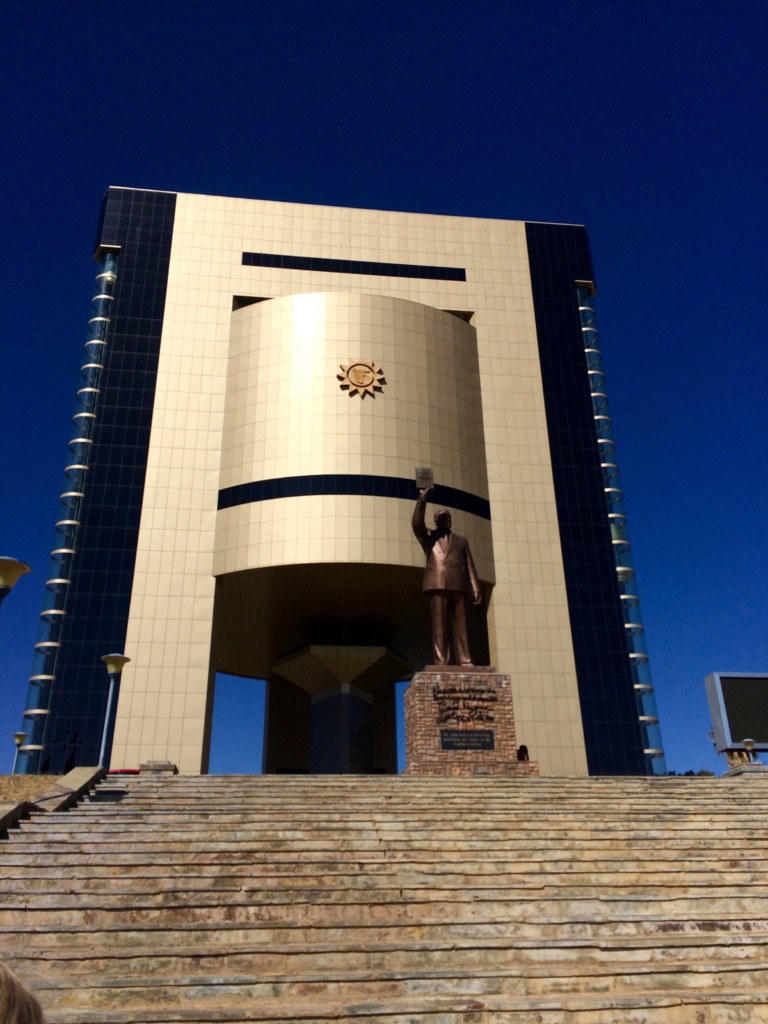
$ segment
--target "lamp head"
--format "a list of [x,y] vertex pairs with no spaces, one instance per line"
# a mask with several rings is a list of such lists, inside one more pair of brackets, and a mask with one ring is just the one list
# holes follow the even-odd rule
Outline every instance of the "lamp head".
[[101,660],[105,663],[109,675],[120,675],[125,664],[132,660],[120,653],[113,653],[102,656]]
[[30,572],[30,566],[14,558],[7,556],[0,556],[0,589],[12,589],[20,576]]

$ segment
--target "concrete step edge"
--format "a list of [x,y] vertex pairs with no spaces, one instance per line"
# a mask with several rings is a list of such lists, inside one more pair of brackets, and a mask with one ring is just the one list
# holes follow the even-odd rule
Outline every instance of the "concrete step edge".
[[[124,1024],[163,1023],[177,1021],[189,1024],[193,1022],[260,1021],[387,1021],[412,1024],[435,1017],[439,1021],[446,1020],[487,1022],[489,1013],[555,1014],[551,1021],[576,1021],[574,1014],[589,1014],[585,1019],[600,1024],[595,1015],[604,1011],[660,1010],[664,1012],[683,1007],[760,1007],[768,1005],[766,993],[722,992],[685,992],[643,997],[594,995],[569,997],[567,1010],[557,998],[524,999],[498,996],[484,996],[480,1001],[469,995],[466,1000],[423,997],[419,999],[387,1000],[386,1006],[370,1002],[359,1004],[329,1004],[320,1008],[314,1000],[305,1004],[294,1003],[290,1009],[280,1002],[240,1010],[220,1009],[201,1015],[195,1011],[165,1011],[157,1009],[147,1015],[137,1015],[135,1011],[72,1011],[68,1013],[47,1013],[48,1024]],[[628,1016],[621,1024],[632,1024]],[[530,1021],[543,1018],[528,1017]],[[504,1018],[491,1018],[494,1022]]]
[[726,985],[731,976],[760,975],[763,980],[768,976],[768,964],[764,962],[721,961],[691,963],[633,962],[617,969],[612,965],[594,962],[578,963],[578,972],[574,971],[574,963],[520,964],[465,970],[458,967],[416,969],[412,968],[378,969],[373,973],[365,968],[345,970],[333,965],[327,970],[305,970],[293,973],[288,978],[284,972],[239,973],[224,978],[203,973],[176,976],[171,981],[166,977],[121,977],[93,979],[85,990],[81,981],[70,974],[57,978],[48,974],[39,976],[35,984],[35,991],[79,991],[87,998],[99,991],[133,990],[139,993],[159,988],[218,990],[224,988],[283,986],[288,987],[305,984],[330,985],[341,983],[369,984],[373,986],[394,981],[452,981],[550,979],[553,983],[571,980],[577,984],[586,979],[630,978],[636,976],[672,978],[716,974]]
[[[663,947],[659,945],[658,936],[637,935],[594,938],[575,937],[541,940],[514,936],[490,936],[472,939],[457,937],[450,939],[384,941],[373,936],[365,942],[349,942],[343,945],[331,940],[295,943],[270,942],[267,948],[258,943],[236,943],[210,950],[190,950],[188,944],[164,948],[148,953],[130,948],[91,946],[87,958],[104,962],[161,958],[225,958],[255,955],[288,956],[320,956],[331,953],[376,954],[440,952],[495,951],[514,953],[518,951],[585,951],[611,954],[632,953],[645,950],[706,949],[711,955],[718,947],[764,950],[768,933],[750,931],[740,933],[727,932],[715,933],[709,931],[665,936]],[[80,961],[84,955],[82,949],[36,949],[31,963]],[[22,952],[7,956],[6,960],[20,962],[27,959]]]

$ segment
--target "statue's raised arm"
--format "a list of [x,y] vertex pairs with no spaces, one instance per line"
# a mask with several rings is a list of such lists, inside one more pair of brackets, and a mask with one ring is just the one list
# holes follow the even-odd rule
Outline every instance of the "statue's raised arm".
[[414,510],[412,518],[412,527],[415,535],[425,552],[428,555],[428,541],[430,532],[426,526],[425,521],[425,512],[429,490],[428,488],[420,488],[417,501]]

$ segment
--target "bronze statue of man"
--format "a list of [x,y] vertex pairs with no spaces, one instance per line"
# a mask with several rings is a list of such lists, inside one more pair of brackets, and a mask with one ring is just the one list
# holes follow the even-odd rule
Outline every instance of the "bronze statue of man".
[[465,594],[471,590],[474,605],[483,601],[480,585],[467,539],[451,532],[452,521],[450,512],[444,509],[437,511],[434,516],[436,529],[430,531],[425,524],[425,509],[429,488],[419,487],[419,494],[412,519],[413,530],[426,555],[423,590],[429,596],[432,626],[433,659],[435,664],[450,664],[450,641],[452,636],[454,663],[467,667],[472,666],[467,637]]

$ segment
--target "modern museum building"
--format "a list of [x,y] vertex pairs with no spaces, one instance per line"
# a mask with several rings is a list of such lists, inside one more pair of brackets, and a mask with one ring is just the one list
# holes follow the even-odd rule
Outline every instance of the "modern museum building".
[[435,479],[428,512],[447,507],[456,532],[469,539],[484,598],[469,623],[474,660],[510,676],[517,736],[545,775],[659,774],[664,769],[593,309],[594,276],[586,230],[580,226],[354,209],[113,187],[104,198],[96,245],[97,274],[57,531],[25,711],[18,771],[60,772],[99,761],[110,684],[100,657],[118,651],[130,658],[123,671],[107,759],[113,770],[165,758],[185,773],[207,772],[216,674],[266,681],[265,772],[396,772],[395,687],[430,661],[429,610],[422,591],[424,555],[411,530],[418,467],[430,467]]

